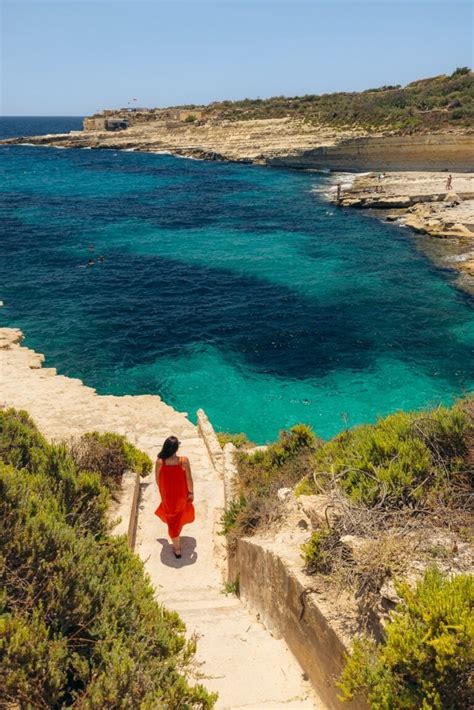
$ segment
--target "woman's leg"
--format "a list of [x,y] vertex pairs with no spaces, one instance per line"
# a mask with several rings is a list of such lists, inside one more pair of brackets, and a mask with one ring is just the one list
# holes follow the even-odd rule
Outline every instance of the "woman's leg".
[[180,536],[176,537],[171,539],[174,550],[177,554],[181,554],[181,545]]

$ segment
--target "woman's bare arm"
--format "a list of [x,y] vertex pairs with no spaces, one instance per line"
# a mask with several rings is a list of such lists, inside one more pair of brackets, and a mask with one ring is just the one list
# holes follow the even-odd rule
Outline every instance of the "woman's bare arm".
[[188,490],[188,496],[193,497],[194,495],[194,485],[189,461],[186,456],[183,461],[186,477],[187,486]]
[[155,478],[157,486],[158,486],[159,476],[159,472],[161,465],[161,460],[158,458],[157,458],[155,466]]

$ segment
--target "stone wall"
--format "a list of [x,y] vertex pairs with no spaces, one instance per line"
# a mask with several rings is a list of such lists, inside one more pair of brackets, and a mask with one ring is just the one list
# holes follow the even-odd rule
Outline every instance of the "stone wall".
[[[369,710],[364,697],[348,703],[338,700],[339,690],[335,683],[344,666],[344,657],[348,650],[345,641],[332,625],[314,597],[308,594],[311,589],[311,580],[303,573],[297,545],[286,546],[272,539],[268,540],[256,536],[251,538],[242,538],[227,546],[227,582],[234,582],[238,579],[241,599],[247,607],[258,614],[265,625],[277,638],[283,638],[319,695],[329,710]],[[236,469],[234,458],[235,448],[231,443],[224,446],[223,471],[226,509],[231,502],[233,485]]]
[[374,170],[395,171],[435,171],[468,172],[474,169],[474,134],[443,134],[403,136],[369,137],[345,140],[335,145],[316,148],[293,155],[266,159],[267,165],[301,168],[329,169],[338,171],[370,171]]
[[223,473],[223,451],[220,445],[213,427],[203,409],[199,409],[197,412],[197,427],[199,436],[203,439],[209,454],[210,458],[215,469],[222,479]]
[[344,666],[344,658],[347,648],[312,597],[307,595],[308,578],[293,567],[279,552],[277,544],[256,538],[240,538],[229,558],[229,582],[239,578],[240,596],[246,606],[258,613],[266,626],[278,638],[283,638],[329,710],[367,710],[368,706],[363,698],[343,703],[337,698],[340,692],[335,684],[335,680],[340,674]]
[[83,127],[84,131],[105,130],[105,117],[86,117],[83,121]]

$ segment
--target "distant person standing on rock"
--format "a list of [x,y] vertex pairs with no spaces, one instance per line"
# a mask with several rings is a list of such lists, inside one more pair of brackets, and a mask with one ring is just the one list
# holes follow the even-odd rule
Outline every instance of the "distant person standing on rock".
[[155,468],[156,481],[161,497],[161,502],[155,513],[160,519],[168,525],[168,532],[172,543],[174,555],[177,559],[181,558],[181,545],[180,536],[183,525],[194,521],[195,513],[193,504],[194,496],[194,487],[190,464],[187,457],[178,457],[177,453],[180,443],[176,436],[170,436],[165,440],[158,456]]
[[338,182],[336,186],[337,191],[336,193],[336,197],[338,203],[341,199],[342,193],[342,186],[340,182]]
[[452,176],[453,175],[449,174],[446,183],[446,191],[450,191],[452,188]]

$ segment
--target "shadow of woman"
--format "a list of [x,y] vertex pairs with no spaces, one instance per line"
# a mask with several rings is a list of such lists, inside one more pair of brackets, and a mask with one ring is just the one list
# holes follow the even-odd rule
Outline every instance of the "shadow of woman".
[[162,546],[160,557],[162,564],[175,568],[182,568],[182,567],[194,564],[197,560],[198,556],[196,549],[196,541],[195,537],[181,536],[181,548],[182,556],[179,560],[175,558],[172,545],[166,538],[157,538],[157,540]]

